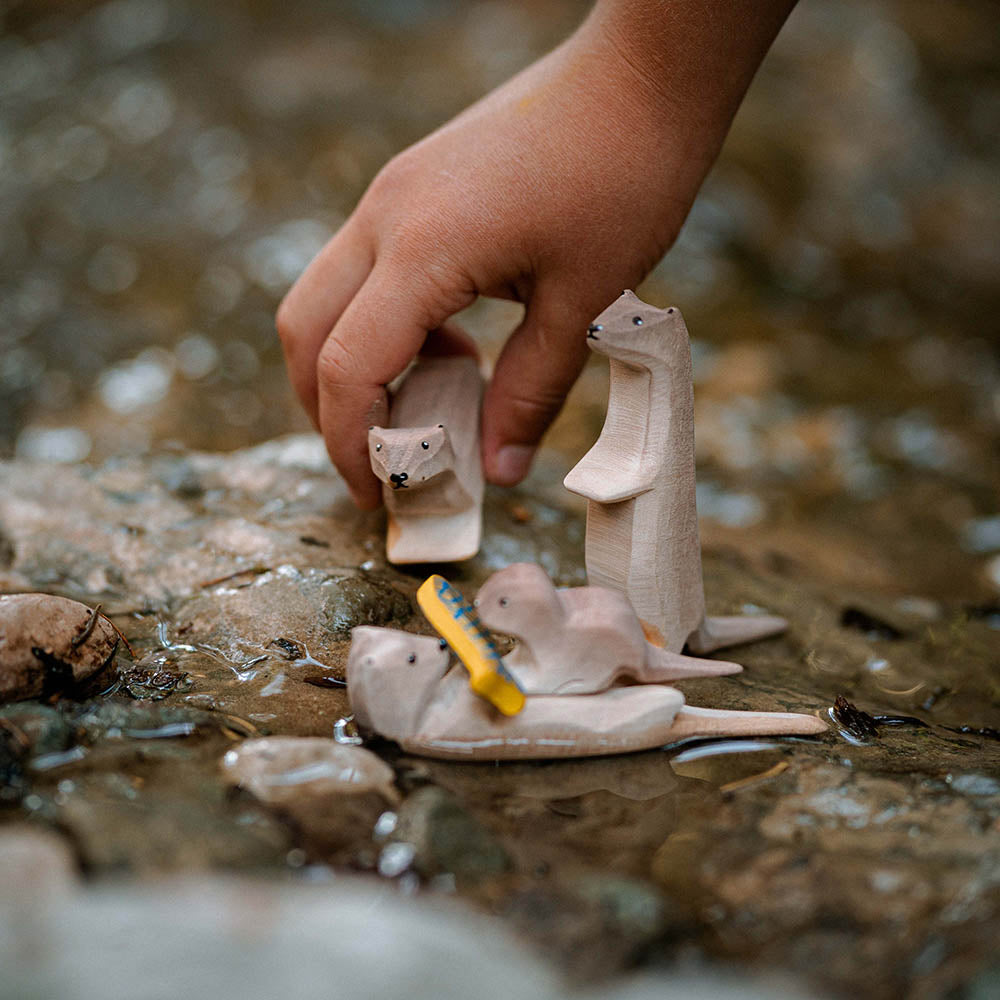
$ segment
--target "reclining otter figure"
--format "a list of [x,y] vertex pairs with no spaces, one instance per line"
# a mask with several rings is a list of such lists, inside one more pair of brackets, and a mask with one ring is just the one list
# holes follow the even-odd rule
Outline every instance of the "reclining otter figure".
[[621,677],[650,684],[690,677],[716,676],[739,673],[743,667],[735,663],[689,657],[654,646],[646,639],[638,618],[622,593],[602,587],[582,587],[557,590],[543,569],[535,563],[516,563],[492,575],[479,591],[474,602],[482,623],[492,630],[514,636],[519,642],[503,661],[527,694],[581,694],[605,690]]
[[520,714],[506,717],[470,690],[465,666],[450,659],[448,648],[439,639],[381,627],[363,626],[352,629],[352,644],[347,665],[348,692],[357,724],[362,730],[394,740],[410,753],[445,759],[488,760],[565,758],[606,755],[648,749],[690,738],[820,734],[827,728],[820,718],[803,714],[713,710],[686,706],[681,691],[662,684],[617,686],[589,695],[529,695]]
[[[697,737],[817,734],[827,730],[821,719],[803,714],[713,710],[687,706],[681,691],[658,682],[670,676],[705,676],[733,672],[737,665],[666,654],[645,642],[638,621],[619,594],[598,588],[556,591],[538,567],[518,563],[492,576],[479,591],[479,611],[510,634],[527,636],[532,644],[521,657],[512,655],[505,659],[525,693],[524,707],[515,715],[504,715],[470,689],[467,669],[451,659],[446,641],[436,638],[373,626],[354,627],[347,665],[348,693],[359,727],[399,742],[405,750],[431,757],[488,760],[582,757],[636,751]],[[546,628],[552,641],[538,641]],[[625,676],[640,683],[617,684]]]

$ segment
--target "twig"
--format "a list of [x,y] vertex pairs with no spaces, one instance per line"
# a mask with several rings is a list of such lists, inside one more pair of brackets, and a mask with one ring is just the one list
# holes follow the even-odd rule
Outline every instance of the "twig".
[[98,603],[91,611],[90,617],[80,634],[79,634],[71,640],[71,647],[75,649],[84,643],[92,633],[95,625],[101,613],[102,604]]

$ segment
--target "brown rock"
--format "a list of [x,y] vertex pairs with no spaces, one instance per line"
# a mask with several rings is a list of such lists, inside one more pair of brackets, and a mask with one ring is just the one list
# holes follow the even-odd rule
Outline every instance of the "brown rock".
[[399,802],[392,769],[376,755],[358,746],[341,744],[327,738],[285,737],[247,740],[224,755],[222,765],[224,781],[247,790],[292,825],[308,857],[336,864],[353,864],[372,854],[371,833],[379,815]]
[[0,596],[0,703],[46,696],[70,689],[91,677],[110,663],[118,644],[118,635],[110,623],[84,604],[57,596],[33,593]]

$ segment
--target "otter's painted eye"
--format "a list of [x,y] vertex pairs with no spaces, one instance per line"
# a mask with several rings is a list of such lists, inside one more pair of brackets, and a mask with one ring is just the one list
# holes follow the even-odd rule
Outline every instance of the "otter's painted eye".
[[500,606],[504,608],[508,606],[509,602],[508,598],[504,597],[501,597],[498,602]]
[[375,451],[379,453],[382,449],[382,444],[378,442],[375,446]]
[[422,449],[427,450],[429,449],[429,443],[426,441],[421,441],[421,445]]
[[444,650],[448,648],[448,644],[446,640],[442,638],[438,640],[439,649]]
[[439,428],[443,429],[444,427],[444,425],[439,423],[437,426]]
[[407,662],[410,664],[413,664],[417,662],[417,657],[415,653],[411,653],[407,658]]
[[643,325],[643,319],[639,316],[635,316],[632,321],[634,325],[639,326]]

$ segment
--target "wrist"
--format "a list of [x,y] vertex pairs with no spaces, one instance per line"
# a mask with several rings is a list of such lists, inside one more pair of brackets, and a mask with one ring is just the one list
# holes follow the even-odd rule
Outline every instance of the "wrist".
[[720,142],[760,64],[796,0],[598,0],[578,34],[602,54],[602,63],[621,75],[621,84],[668,119],[673,130],[688,123],[702,131],[707,127],[720,131]]

